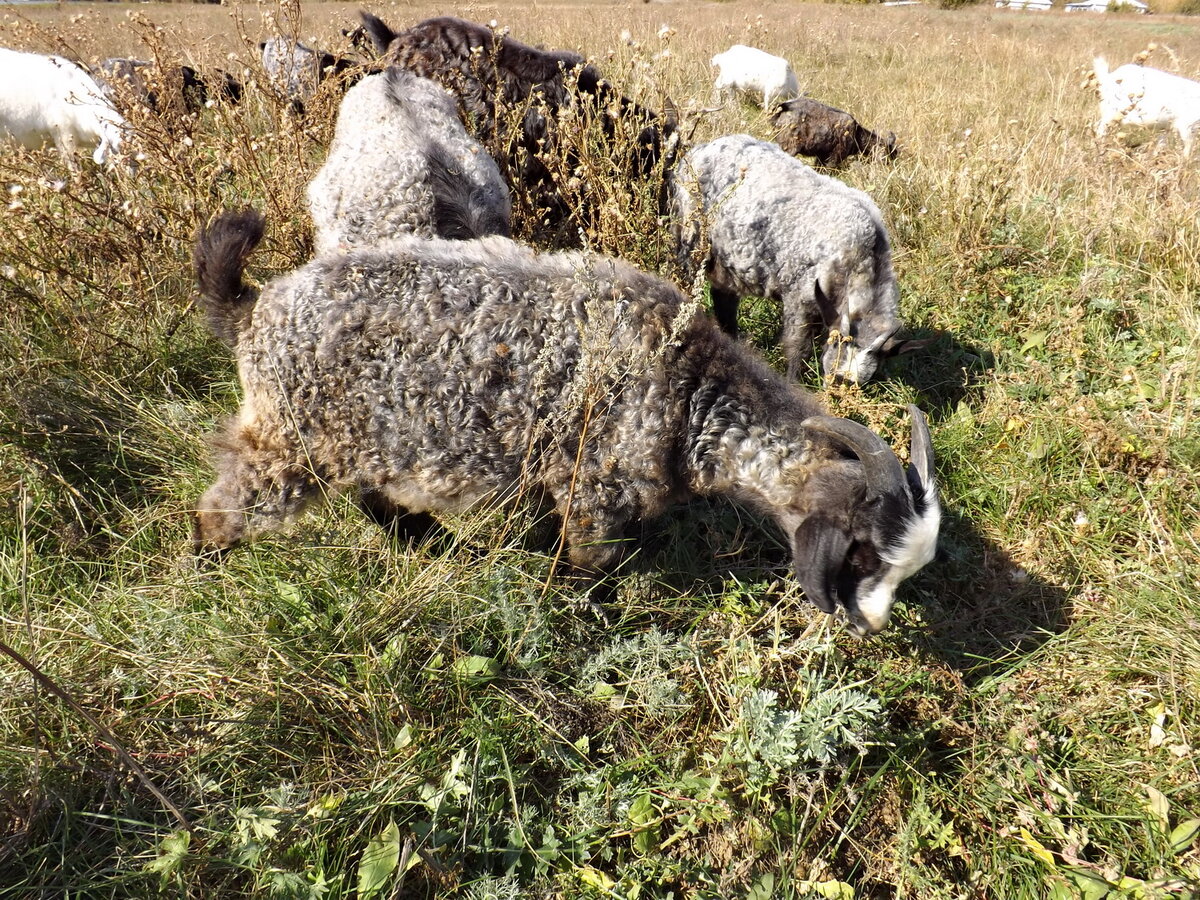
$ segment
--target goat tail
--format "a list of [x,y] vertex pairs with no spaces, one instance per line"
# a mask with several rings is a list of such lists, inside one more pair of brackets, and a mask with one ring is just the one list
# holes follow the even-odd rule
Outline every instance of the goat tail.
[[1095,56],[1093,64],[1093,70],[1096,78],[1101,80],[1107,77],[1110,71],[1109,67],[1106,60],[1103,56]]
[[454,160],[443,146],[430,142],[425,151],[428,167],[429,184],[433,195],[433,224],[435,235],[446,239],[469,240],[492,235],[511,236],[510,223],[496,203],[494,198],[489,197],[486,188],[472,184],[462,171],[462,166]]
[[249,208],[243,210],[222,212],[210,224],[199,231],[193,255],[193,262],[203,307],[210,329],[230,347],[236,348],[240,335],[247,325],[259,295],[258,289],[246,283],[243,278],[246,260],[264,237],[265,220],[261,213]]

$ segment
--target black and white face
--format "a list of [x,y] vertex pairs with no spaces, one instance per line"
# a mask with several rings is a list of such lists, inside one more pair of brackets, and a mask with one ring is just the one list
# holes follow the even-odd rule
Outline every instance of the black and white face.
[[932,469],[932,449],[924,417],[912,406],[913,417],[912,464],[906,473],[890,448],[865,427],[846,420],[818,417],[808,420],[808,427],[837,439],[858,456],[858,461],[833,462],[808,478],[805,514],[791,523],[792,547],[796,576],[809,599],[827,614],[844,610],[850,631],[858,636],[876,635],[888,625],[899,585],[934,558],[941,516]]
[[940,524],[940,507],[932,491],[913,512],[891,542],[880,545],[873,542],[852,545],[839,575],[837,599],[845,609],[849,631],[860,637],[879,633],[887,626],[900,584],[933,560]]
[[911,506],[904,497],[888,496],[861,503],[849,522],[817,513],[804,521],[792,534],[795,573],[810,600],[826,613],[835,614],[840,607],[845,613],[849,630],[858,637],[880,633],[888,624],[899,585],[933,559],[940,523],[940,507],[931,491]]

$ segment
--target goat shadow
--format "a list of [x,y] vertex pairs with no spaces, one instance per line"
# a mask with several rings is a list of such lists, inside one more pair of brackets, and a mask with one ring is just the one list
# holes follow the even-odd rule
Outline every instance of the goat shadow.
[[110,394],[100,385],[87,383],[78,373],[67,373],[8,387],[0,403],[0,440],[12,445],[45,480],[55,512],[48,525],[32,518],[29,528],[45,528],[44,537],[75,553],[104,555],[113,538],[112,526],[128,509],[144,507],[162,498],[159,487],[169,480],[169,463],[157,451],[155,438],[145,434],[145,425],[128,399]]
[[963,343],[950,333],[931,330],[919,330],[911,336],[916,340],[933,340],[930,344],[918,350],[888,359],[881,368],[879,378],[899,381],[912,387],[918,394],[917,406],[933,418],[938,418],[939,410],[949,414],[967,397],[973,385],[987,372],[995,368],[996,360],[991,350]]

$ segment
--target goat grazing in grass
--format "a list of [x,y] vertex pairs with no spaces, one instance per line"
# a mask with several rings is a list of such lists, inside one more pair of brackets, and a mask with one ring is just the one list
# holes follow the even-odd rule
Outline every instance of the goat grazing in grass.
[[749,348],[729,338],[670,284],[618,260],[582,253],[541,254],[500,236],[457,242],[409,236],[323,256],[257,290],[243,282],[244,261],[263,235],[261,215],[227,212],[200,234],[194,258],[202,299],[211,327],[234,347],[243,391],[242,409],[216,439],[218,479],[200,499],[194,520],[197,550],[217,556],[248,536],[282,526],[317,498],[347,487],[376,492],[407,515],[455,512],[507,501],[517,495],[545,499],[561,517],[571,563],[590,572],[614,568],[626,548],[625,527],[697,495],[723,495],[771,515],[791,546],[796,575],[807,596],[826,613],[844,607],[853,632],[870,635],[886,627],[899,583],[933,558],[940,519],[929,434],[921,413],[912,410],[912,463],[907,471],[881,438],[856,422],[828,416],[816,398],[776,374]]
[[94,145],[92,160],[102,166],[121,148],[125,120],[113,107],[95,81],[81,68],[67,59],[0,48],[0,137],[7,137],[30,149],[37,149],[50,142],[60,151],[72,168],[76,166],[75,152],[78,144]]
[[280,37],[273,37],[259,44],[263,68],[269,79],[286,97],[296,111],[302,111],[304,102],[311,98],[320,83],[330,77],[340,76],[359,67],[357,61],[311,48],[300,42]]
[[1196,126],[1200,123],[1200,83],[1155,68],[1134,64],[1123,65],[1110,72],[1104,57],[1095,57],[1093,71],[1100,98],[1100,117],[1095,129],[1097,137],[1103,138],[1112,124],[1121,124],[1159,128],[1173,128],[1182,140],[1184,156],[1191,157]]
[[[511,204],[508,190],[494,161],[465,130],[454,100],[438,84],[395,67],[363,79],[348,91],[341,104],[334,136],[326,161],[308,186],[307,195],[315,226],[316,250],[322,252],[350,245],[364,245],[409,232],[425,237],[461,238],[510,233]],[[437,179],[462,179],[462,189],[438,190]],[[463,198],[465,209],[447,210],[448,198]]]
[[799,84],[798,79],[787,60],[753,47],[737,44],[711,58],[711,65],[718,70],[713,89],[720,95],[732,91],[752,99],[765,110],[772,110],[775,104],[799,96]]
[[877,151],[889,158],[896,158],[896,135],[892,132],[882,136],[864,127],[850,114],[807,97],[799,97],[781,104],[772,112],[772,122],[775,127],[775,140],[788,154],[814,157],[820,165],[839,166],[853,155],[868,155]]
[[[166,107],[172,107],[195,115],[208,104],[210,98],[208,81],[192,66],[184,65],[161,69],[150,61],[126,58],[110,58],[104,60],[97,69],[98,82],[106,97],[116,103],[140,103],[156,113]],[[243,85],[228,73],[218,72],[214,99],[234,104],[240,103],[244,90]]]
[[[746,296],[762,296],[782,303],[782,344],[787,360],[789,377],[796,378],[821,328],[836,329],[841,339],[830,342],[821,359],[826,377],[865,383],[876,373],[881,357],[916,349],[929,341],[902,342],[895,337],[902,325],[898,315],[899,292],[891,258],[890,242],[879,210],[869,196],[813,169],[774,145],[746,135],[731,135],[694,147],[676,167],[673,192],[674,225],[684,266],[707,266],[715,317],[726,331],[736,335],[739,300]],[[709,252],[700,259],[706,241]]]

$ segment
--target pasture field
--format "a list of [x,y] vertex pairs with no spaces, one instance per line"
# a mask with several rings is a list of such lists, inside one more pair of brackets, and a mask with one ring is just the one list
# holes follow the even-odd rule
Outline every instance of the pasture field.
[[[205,110],[197,121],[133,112],[138,172],[69,171],[52,152],[0,152],[0,640],[23,658],[0,654],[0,897],[895,898],[1198,897],[1200,890],[1200,163],[1136,130],[1100,146],[1090,132],[1096,101],[1080,84],[1095,52],[1120,65],[1154,42],[1150,63],[1193,78],[1200,74],[1200,25],[1178,18],[753,2],[397,4],[372,9],[395,27],[445,12],[505,25],[526,42],[580,49],[647,106],[671,96],[693,141],[742,130],[769,136],[769,122],[751,106],[713,107],[708,57],[738,41],[788,56],[806,92],[900,137],[899,159],[850,162],[839,175],[877,198],[892,233],[905,318],[917,336],[943,335],[931,349],[893,361],[875,384],[822,392],[832,410],[870,424],[905,453],[908,402],[929,415],[945,512],[938,558],[903,587],[892,627],[876,640],[854,640],[812,608],[787,576],[787,553],[770,525],[726,503],[695,503],[645,527],[639,554],[615,577],[601,618],[579,580],[552,572],[553,556],[532,548],[521,512],[457,520],[458,547],[401,547],[368,523],[347,497],[206,567],[191,553],[189,510],[212,477],[206,438],[239,401],[233,361],[192,309],[191,239],[219,208],[251,204],[267,213],[269,236],[250,266],[259,280],[305,261],[312,241],[302,190],[323,159],[339,97],[331,85],[297,119],[257,72],[255,41],[287,23],[331,50],[354,17],[354,4],[191,6],[101,4],[0,9],[0,44],[79,57],[144,56],[249,74],[244,103]],[[587,229],[589,245],[674,277],[670,243],[651,193],[613,180],[596,152],[584,155],[601,218]],[[752,304],[750,336],[774,361],[778,310]],[[518,203],[517,232],[538,236]]]

